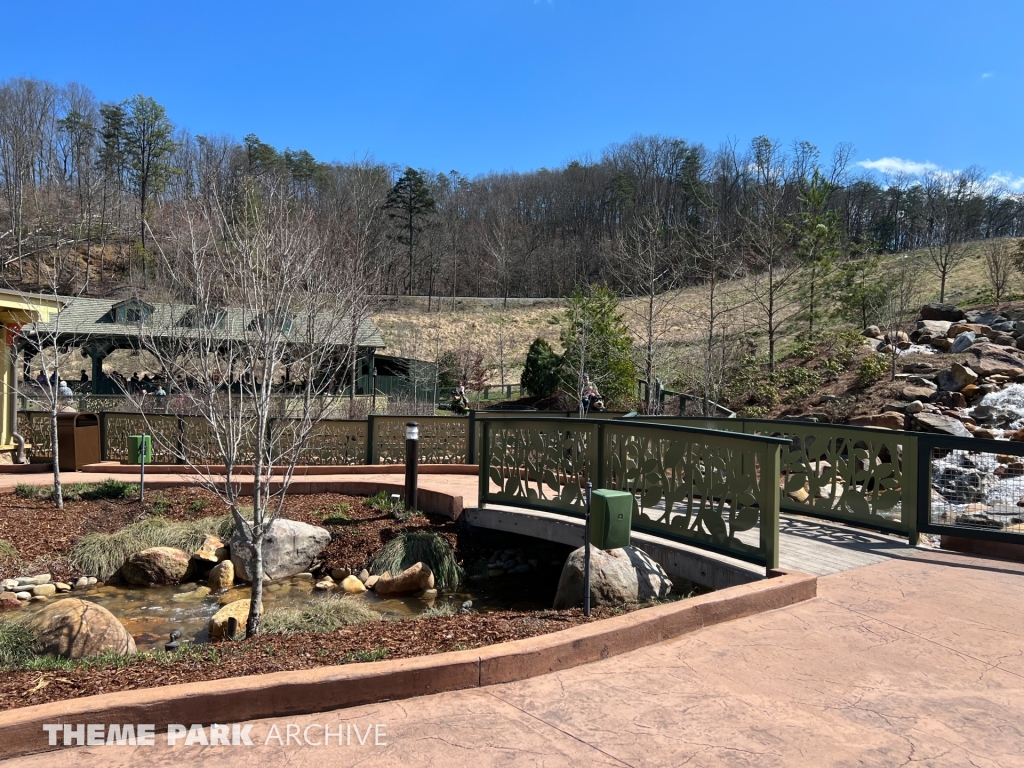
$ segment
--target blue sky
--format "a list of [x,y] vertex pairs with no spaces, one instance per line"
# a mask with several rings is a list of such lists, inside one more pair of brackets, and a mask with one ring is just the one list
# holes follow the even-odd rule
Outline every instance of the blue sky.
[[562,164],[639,133],[661,133],[716,147],[728,139],[744,144],[759,133],[787,142],[805,138],[827,151],[839,140],[854,143],[858,160],[889,170],[907,162],[955,169],[978,163],[1024,190],[1024,97],[1024,3],[1019,0],[956,2],[941,0],[777,1],[607,0],[425,0],[302,2],[84,2],[3,0],[0,78],[21,75],[87,84],[101,100],[119,100],[141,91],[163,103],[174,121],[196,133],[225,133],[240,138],[251,131],[277,147],[305,148],[324,161],[369,156],[388,162],[474,174],[490,170],[525,170]]

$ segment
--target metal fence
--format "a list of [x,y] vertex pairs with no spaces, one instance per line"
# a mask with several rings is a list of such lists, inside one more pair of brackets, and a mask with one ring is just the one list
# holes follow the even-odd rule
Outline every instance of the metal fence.
[[589,480],[595,487],[626,490],[634,494],[633,528],[772,568],[778,565],[779,449],[789,442],[779,438],[623,420],[571,419],[544,416],[517,418],[477,415],[481,430],[479,503],[498,503],[581,516],[584,511],[583,485]]

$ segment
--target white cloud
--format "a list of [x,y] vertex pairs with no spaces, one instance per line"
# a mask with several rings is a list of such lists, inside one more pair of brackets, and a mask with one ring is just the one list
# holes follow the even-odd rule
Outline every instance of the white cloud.
[[905,173],[911,175],[920,175],[939,170],[939,166],[929,162],[918,162],[895,157],[885,157],[877,160],[866,160],[858,162],[859,166],[885,174]]
[[990,78],[994,76],[994,73],[990,72],[986,72],[981,75],[981,79],[986,79]]
[[1024,191],[1024,177],[1018,176],[1009,173],[997,172],[990,175],[988,182],[994,186],[1004,187],[1015,192],[1019,192]]

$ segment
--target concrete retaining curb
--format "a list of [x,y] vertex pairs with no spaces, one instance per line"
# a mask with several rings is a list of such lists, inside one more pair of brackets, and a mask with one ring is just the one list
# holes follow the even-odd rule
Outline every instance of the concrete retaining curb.
[[0,759],[51,750],[43,724],[154,724],[159,732],[171,724],[221,724],[309,713],[521,680],[604,659],[722,622],[788,606],[816,596],[816,577],[794,572],[774,571],[771,578],[533,638],[494,645],[479,649],[412,658],[234,678],[99,695],[0,712]]

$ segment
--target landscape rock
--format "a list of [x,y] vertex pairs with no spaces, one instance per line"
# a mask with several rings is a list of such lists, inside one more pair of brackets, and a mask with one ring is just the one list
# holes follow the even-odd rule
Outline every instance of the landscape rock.
[[957,321],[964,319],[964,311],[954,305],[942,303],[930,303],[923,306],[920,312],[920,319],[925,320]]
[[0,594],[0,612],[6,612],[20,609],[22,604],[13,593],[5,592]]
[[42,595],[34,595],[30,598],[29,602],[34,603],[48,602],[50,596],[41,594]]
[[136,644],[126,629],[111,612],[97,604],[75,598],[67,598],[49,604],[30,617],[27,624],[35,639],[35,651],[40,654],[76,659],[108,652],[124,655],[136,653]]
[[125,582],[132,585],[148,587],[175,584],[180,582],[188,570],[190,557],[182,550],[169,547],[154,547],[133,554],[122,567],[120,573]]
[[897,430],[903,429],[905,420],[903,414],[896,412],[887,412],[879,414],[858,416],[850,418],[848,423],[855,426],[863,426]]
[[1001,346],[1015,347],[1017,342],[1016,338],[1009,334],[1001,333],[993,338],[994,343]]
[[930,401],[937,391],[932,388],[915,385],[908,385],[902,389],[900,396],[902,400],[913,401],[918,400],[924,402]]
[[871,325],[864,329],[863,334],[866,338],[878,339],[882,337],[882,332],[880,328],[876,325]]
[[981,377],[986,378],[996,375],[1004,375],[1012,378],[1024,373],[1024,357],[1019,351],[1008,348],[987,344],[973,347],[969,351],[969,367]]
[[961,333],[954,339],[949,351],[954,354],[962,352],[970,348],[974,343],[976,339],[976,334],[971,331],[966,331]]
[[14,594],[18,600],[25,601],[29,600],[32,596],[32,593],[28,591],[20,591]]
[[72,587],[68,584],[61,582],[55,582],[54,585],[57,591],[62,593],[71,591]]
[[914,334],[910,337],[915,338],[920,338],[925,336],[934,337],[946,337],[951,325],[951,321],[929,320],[919,320]]
[[416,563],[394,577],[385,572],[375,584],[375,592],[382,596],[410,594],[434,588],[434,576],[429,567],[423,563]]
[[953,341],[948,338],[936,337],[927,342],[933,347],[942,351],[948,351],[952,346]]
[[355,594],[361,593],[366,591],[368,587],[356,576],[349,575],[342,580],[341,587],[346,593]]
[[1008,317],[986,310],[969,310],[964,313],[964,317],[968,322],[990,326],[1009,321]]
[[[664,598],[669,594],[672,584],[663,568],[644,553],[633,547],[604,551],[590,545],[591,585],[591,603],[594,607],[617,605]],[[558,611],[575,607],[583,603],[583,585],[584,549],[580,547],[569,555],[563,567],[553,607]]]
[[[208,626],[209,635],[211,640],[218,640],[227,638],[228,620],[233,617],[237,620],[239,635],[243,633],[249,614],[250,600],[246,598],[231,602],[221,608],[210,620]],[[260,608],[261,615],[263,610],[262,602]]]
[[32,586],[31,592],[33,596],[50,596],[56,594],[57,590],[55,584],[44,584],[40,585]]
[[18,577],[17,582],[18,586],[22,587],[39,585],[49,583],[51,582],[52,578],[50,574],[46,573],[28,577]]
[[207,586],[212,590],[220,590],[230,588],[234,583],[234,567],[233,562],[229,559],[221,562],[214,566],[208,575],[207,582]]
[[358,577],[361,582],[365,583],[370,577],[369,571],[365,568],[359,572]]
[[351,575],[351,571],[347,568],[335,568],[330,571],[330,575],[335,581],[340,582],[346,578]]
[[971,433],[966,428],[961,421],[948,416],[929,413],[918,413],[913,418],[913,423],[919,430],[961,437],[971,437]]
[[208,535],[201,546],[192,554],[192,559],[204,561],[208,562],[214,565],[229,558],[229,552],[227,547],[219,537],[212,535]]
[[942,370],[936,376],[936,383],[940,392],[958,392],[961,387],[957,382],[950,370]]
[[968,385],[973,384],[977,381],[979,375],[970,368],[959,363],[953,363],[950,370],[950,373],[958,391],[961,390]]
[[333,581],[328,581],[324,580],[318,582],[314,585],[314,589],[320,591],[326,591],[332,589],[335,585]]
[[371,575],[364,584],[367,589],[374,589],[375,586],[380,577],[377,575]]
[[170,599],[175,602],[185,602],[202,600],[209,595],[212,591],[209,586],[199,586],[194,589],[186,592],[179,593],[172,595]]
[[[330,533],[323,528],[296,521],[278,518],[274,521],[263,542],[263,562],[265,575],[273,580],[290,577],[308,570],[316,558],[330,542]],[[236,577],[245,581],[252,581],[252,554],[241,532],[236,531],[230,542],[231,559],[233,563]]]

